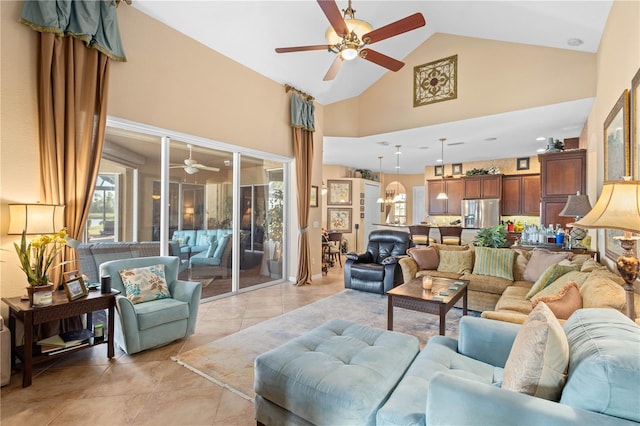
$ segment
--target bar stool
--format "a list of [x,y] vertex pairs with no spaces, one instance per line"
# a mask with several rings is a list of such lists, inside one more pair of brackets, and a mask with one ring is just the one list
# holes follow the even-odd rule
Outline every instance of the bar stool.
[[428,246],[430,244],[429,235],[431,227],[426,225],[410,225],[409,230],[411,235],[411,239],[414,245],[416,246],[420,245],[424,246]]
[[463,228],[460,226],[439,226],[440,236],[441,234],[440,244],[461,245],[462,243],[461,236]]

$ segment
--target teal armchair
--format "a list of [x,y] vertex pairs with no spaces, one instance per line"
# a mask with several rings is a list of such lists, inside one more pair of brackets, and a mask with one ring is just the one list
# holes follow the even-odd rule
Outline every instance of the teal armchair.
[[[111,288],[121,292],[116,298],[115,341],[128,355],[148,349],[165,345],[174,341],[194,334],[202,288],[199,282],[177,280],[180,264],[180,258],[173,256],[156,256],[109,261],[100,265],[100,276],[111,275]],[[119,271],[125,269],[151,266],[164,263],[166,280],[172,297],[134,304],[125,296],[125,289]]]

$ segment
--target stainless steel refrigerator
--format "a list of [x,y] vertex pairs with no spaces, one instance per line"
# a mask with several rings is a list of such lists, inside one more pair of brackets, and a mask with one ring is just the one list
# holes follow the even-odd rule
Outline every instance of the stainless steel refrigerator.
[[499,223],[500,215],[500,199],[465,199],[461,201],[462,205],[462,226],[465,228],[485,228],[494,226]]

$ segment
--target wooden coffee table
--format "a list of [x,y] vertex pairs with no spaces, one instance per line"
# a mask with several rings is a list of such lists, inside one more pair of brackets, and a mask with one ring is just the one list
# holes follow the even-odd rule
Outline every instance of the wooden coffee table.
[[393,308],[398,307],[433,314],[439,315],[439,335],[445,335],[446,314],[461,297],[463,301],[463,315],[467,315],[467,306],[468,280],[453,279],[433,277],[433,287],[431,291],[423,290],[422,285],[422,277],[418,277],[387,292],[388,298],[388,330],[393,330]]

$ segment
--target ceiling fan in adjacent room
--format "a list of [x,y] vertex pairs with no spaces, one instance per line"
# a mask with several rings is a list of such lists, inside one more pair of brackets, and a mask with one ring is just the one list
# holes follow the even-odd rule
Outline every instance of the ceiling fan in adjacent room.
[[189,174],[193,174],[197,173],[202,170],[213,171],[220,171],[220,169],[216,167],[211,167],[198,163],[196,159],[192,159],[192,144],[186,144],[189,149],[189,157],[186,159],[184,159],[184,164],[174,164],[170,165],[170,168],[183,168],[185,172]]
[[351,60],[360,57],[395,72],[402,68],[405,63],[365,47],[371,44],[416,29],[425,25],[425,19],[421,13],[414,14],[374,30],[369,23],[355,18],[355,11],[351,6],[351,0],[349,0],[347,9],[343,9],[342,14],[334,0],[316,0],[331,24],[326,33],[327,41],[331,44],[278,48],[274,49],[278,53],[285,53],[318,50],[327,50],[336,54],[336,58],[330,67],[323,79],[325,81],[334,79],[339,71],[344,60]]

